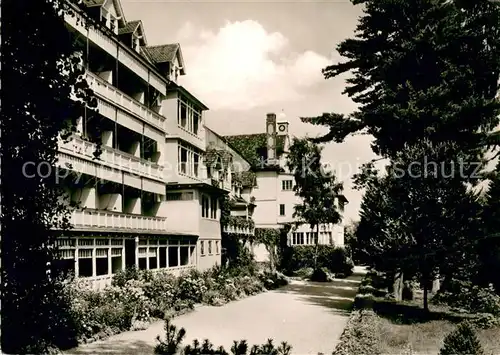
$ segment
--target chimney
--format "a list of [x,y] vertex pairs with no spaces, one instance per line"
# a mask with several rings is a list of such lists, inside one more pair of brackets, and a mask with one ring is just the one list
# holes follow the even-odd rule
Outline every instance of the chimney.
[[266,120],[266,127],[267,149],[267,164],[270,165],[275,164],[277,160],[276,151],[276,138],[277,134],[276,127],[276,114],[272,113],[268,113]]

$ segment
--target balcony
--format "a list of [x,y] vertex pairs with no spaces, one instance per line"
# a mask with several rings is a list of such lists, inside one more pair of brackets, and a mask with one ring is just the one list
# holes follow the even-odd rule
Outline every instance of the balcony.
[[[121,170],[129,173],[133,175],[137,175],[158,181],[163,183],[163,167],[145,160],[123,152],[121,152],[113,148],[102,145],[101,148],[102,152],[98,160],[93,160],[97,163],[100,163],[110,168]],[[96,144],[91,142],[86,141],[79,137],[73,136],[69,142],[60,142],[59,147],[59,151],[63,153],[81,158],[94,159],[94,153],[96,150]]]
[[164,79],[153,70],[149,69],[146,60],[139,59],[133,49],[128,48],[111,35],[107,34],[96,26],[90,26],[86,27],[86,21],[84,16],[77,10],[73,16],[69,14],[64,15],[66,23],[82,35],[87,38],[126,66],[136,74],[164,95],[166,94],[166,80]]
[[91,89],[98,95],[110,101],[124,109],[128,112],[137,116],[144,121],[159,129],[163,132],[165,131],[165,117],[153,111],[134,99],[121,92],[105,80],[92,73],[88,72],[86,74],[86,79]]
[[224,232],[227,233],[235,234],[250,235],[254,235],[255,231],[255,228],[246,227],[226,226],[224,228]]
[[74,228],[95,228],[124,230],[137,230],[146,231],[167,232],[167,219],[162,217],[152,217],[137,215],[132,215],[108,211],[92,210],[86,210],[82,211],[73,211],[72,213],[70,222]]

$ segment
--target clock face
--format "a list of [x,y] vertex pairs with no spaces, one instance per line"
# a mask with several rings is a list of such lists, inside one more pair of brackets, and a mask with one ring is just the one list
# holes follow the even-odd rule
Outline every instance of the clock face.
[[282,132],[284,132],[286,129],[285,125],[280,125],[279,127],[279,131]]

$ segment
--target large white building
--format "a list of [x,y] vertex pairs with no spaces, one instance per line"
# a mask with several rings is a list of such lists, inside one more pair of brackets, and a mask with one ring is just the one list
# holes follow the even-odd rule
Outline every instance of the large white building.
[[[87,277],[99,286],[109,283],[113,274],[130,266],[136,266],[141,269],[168,269],[175,273],[191,268],[206,269],[221,262],[221,238],[219,197],[232,191],[231,166],[225,169],[220,165],[207,166],[205,159],[207,146],[203,115],[207,107],[177,82],[178,76],[187,74],[179,43],[149,47],[141,21],[127,21],[119,0],[85,0],[83,11],[78,11],[76,17],[66,16],[68,33],[79,48],[86,71],[86,79],[96,95],[98,114],[86,108],[78,120],[77,133],[67,142],[61,141],[58,166],[61,170],[58,174],[66,177],[60,181],[71,202],[77,206],[71,213],[72,229],[63,233],[58,239],[64,266],[80,277]],[[85,27],[87,15],[102,25]],[[102,144],[102,152],[98,159],[93,158],[97,143]]]
[[[266,119],[266,133],[226,136],[227,141],[245,157],[252,164],[252,168],[256,171],[256,185],[253,190],[256,207],[253,217],[256,228],[267,228],[280,229],[289,224],[295,224],[296,220],[293,218],[294,206],[302,201],[296,196],[293,187],[295,182],[293,175],[286,167],[286,159],[290,144],[289,125],[283,114],[278,121],[275,113],[269,113]],[[289,232],[288,237],[288,245],[314,245],[317,237],[318,243],[340,246],[344,246],[344,227],[342,222],[338,224],[325,224],[319,226],[319,233],[310,229],[310,225],[300,225]],[[261,245],[254,250],[257,258],[264,261],[267,257],[267,253]],[[342,211],[347,201],[344,196],[339,196],[335,203]]]

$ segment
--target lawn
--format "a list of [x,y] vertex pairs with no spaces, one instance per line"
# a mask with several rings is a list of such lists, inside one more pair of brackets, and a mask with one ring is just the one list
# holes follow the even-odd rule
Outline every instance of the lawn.
[[[447,334],[454,330],[456,324],[448,320],[432,320],[427,322],[408,324],[399,324],[386,318],[378,317],[378,321],[380,341],[380,349],[382,354],[401,354],[404,349],[412,348],[412,355],[419,355],[438,354],[444,339]],[[485,351],[486,355],[500,354],[500,327],[490,328],[491,329],[478,330],[477,334]]]
[[[368,307],[362,307],[372,309],[375,313],[375,321],[377,347],[381,354],[392,354],[419,355],[438,354],[446,335],[452,332],[460,321],[477,317],[476,315],[458,313],[448,307],[429,304],[430,312],[424,312],[422,305],[422,291],[416,291],[414,300],[398,302],[380,297],[373,297]],[[500,354],[500,325],[486,329],[478,329],[477,334],[486,355]]]

